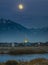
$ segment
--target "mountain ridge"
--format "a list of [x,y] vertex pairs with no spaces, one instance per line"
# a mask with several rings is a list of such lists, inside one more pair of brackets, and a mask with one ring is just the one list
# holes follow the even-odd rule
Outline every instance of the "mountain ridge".
[[35,41],[33,42],[41,41],[39,42],[44,41],[48,41],[48,27],[39,28],[35,28],[29,29],[17,23],[10,20],[2,19],[0,19],[0,43],[2,41],[6,42],[4,41],[9,42],[10,41],[15,42],[13,41],[21,42],[26,38],[28,38],[31,42]]

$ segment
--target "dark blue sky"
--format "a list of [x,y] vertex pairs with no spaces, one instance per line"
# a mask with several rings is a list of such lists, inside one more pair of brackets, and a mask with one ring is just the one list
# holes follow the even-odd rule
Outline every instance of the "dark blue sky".
[[[30,28],[35,27],[47,27],[48,25],[48,0],[21,0],[22,1],[20,2],[20,0],[4,0],[0,0],[0,19],[2,17],[3,18],[12,20],[25,26],[26,27]],[[19,10],[17,6],[18,6],[19,2],[20,4],[21,2],[24,6],[24,9],[21,11]]]

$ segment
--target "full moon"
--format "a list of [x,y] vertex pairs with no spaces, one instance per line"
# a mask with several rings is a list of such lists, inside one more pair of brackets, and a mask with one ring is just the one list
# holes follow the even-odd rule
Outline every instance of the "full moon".
[[19,4],[18,7],[21,11],[24,7],[22,4]]

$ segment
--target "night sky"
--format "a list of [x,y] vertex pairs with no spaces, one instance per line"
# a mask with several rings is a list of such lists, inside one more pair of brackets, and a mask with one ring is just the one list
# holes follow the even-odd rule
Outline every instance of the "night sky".
[[[0,18],[2,18],[9,19],[21,24],[26,27],[29,28],[36,27],[40,27],[38,28],[43,27],[47,27],[48,25],[48,0],[0,0]],[[20,3],[23,4],[24,8],[23,10],[19,10],[18,7],[18,6]]]

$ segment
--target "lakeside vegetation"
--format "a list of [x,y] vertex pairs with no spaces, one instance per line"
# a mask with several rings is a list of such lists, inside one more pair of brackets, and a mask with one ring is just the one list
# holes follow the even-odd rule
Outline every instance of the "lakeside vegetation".
[[40,58],[41,59],[36,59],[26,62],[18,62],[14,60],[10,60],[4,63],[0,63],[0,65],[48,65],[48,59]]
[[39,54],[48,53],[48,46],[40,46],[36,47],[32,46],[33,47],[7,47],[9,48],[6,47],[2,48],[4,47],[0,48],[0,54],[8,54],[12,55],[21,54]]
[[46,51],[42,50],[38,49],[40,50],[36,50],[28,49],[21,50],[23,49],[19,50],[11,51],[7,54],[13,55],[20,54],[41,54],[48,53]]
[[39,42],[41,43],[32,43],[28,42],[26,43],[0,43],[0,54],[10,54],[14,55],[19,54],[37,54],[48,53],[48,42],[44,43]]

